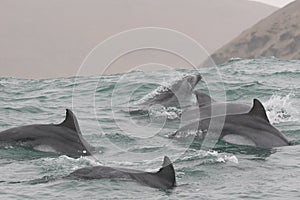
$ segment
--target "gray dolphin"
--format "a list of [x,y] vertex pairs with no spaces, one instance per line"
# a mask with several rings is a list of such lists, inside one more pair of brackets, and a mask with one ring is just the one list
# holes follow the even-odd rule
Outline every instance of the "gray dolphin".
[[77,158],[77,157],[90,155],[94,148],[87,143],[83,138],[81,132],[79,128],[78,122],[75,116],[70,109],[66,109],[66,118],[62,123],[58,124],[39,124],[23,126],[13,128],[0,132],[0,144],[4,145],[29,147],[33,148],[37,150],[49,152],[54,152],[66,155]]
[[86,167],[77,170],[68,175],[66,178],[79,179],[113,179],[132,180],[144,185],[165,190],[167,189],[171,189],[176,186],[176,182],[175,171],[173,166],[169,158],[165,155],[162,167],[158,172],[146,172],[137,170],[122,168],[115,168],[103,166]]
[[193,92],[196,97],[197,101],[197,106],[200,107],[206,106],[216,102],[212,97],[207,94],[198,90],[197,90],[193,91]]
[[194,91],[194,93],[197,99],[197,106],[194,106],[183,111],[181,115],[181,120],[184,122],[188,121],[192,121],[204,119],[217,116],[223,115],[240,114],[249,112],[251,108],[251,106],[244,104],[239,103],[223,102],[218,102],[211,98],[208,94],[198,91]]
[[184,105],[189,104],[192,98],[192,93],[194,88],[197,84],[202,78],[200,74],[186,74],[181,78],[172,83],[171,85],[167,86],[162,85],[157,88],[134,104],[135,105],[129,106],[133,109],[130,109],[134,111],[136,110],[136,108],[144,110],[146,110],[153,105],[160,105],[166,107],[174,106],[176,107],[180,107]]
[[[274,147],[290,145],[290,143],[287,139],[281,132],[271,125],[266,114],[265,109],[259,100],[254,99],[252,109],[248,113],[240,114],[234,114],[223,116],[218,116],[210,118],[202,119],[184,126],[174,133],[171,137],[173,137],[181,133],[184,133],[188,131],[198,131],[199,137],[204,137],[210,125],[210,121],[218,124],[219,125],[224,122],[223,127],[221,134],[217,133],[213,125],[210,128],[210,138],[223,140],[232,144],[252,146],[263,148],[270,148]],[[223,121],[225,116],[225,122]]]

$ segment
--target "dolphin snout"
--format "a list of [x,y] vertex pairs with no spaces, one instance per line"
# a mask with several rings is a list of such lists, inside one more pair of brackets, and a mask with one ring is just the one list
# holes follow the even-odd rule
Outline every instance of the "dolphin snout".
[[197,82],[196,80],[197,84],[202,78],[201,74],[200,73],[196,75],[196,78]]

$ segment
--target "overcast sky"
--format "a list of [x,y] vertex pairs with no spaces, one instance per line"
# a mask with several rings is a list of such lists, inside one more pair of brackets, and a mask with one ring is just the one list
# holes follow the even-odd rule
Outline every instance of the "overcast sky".
[[[134,28],[149,27],[161,27],[182,32],[200,43],[207,52],[211,53],[239,35],[243,31],[278,9],[270,5],[244,0],[191,0],[187,2],[183,0],[163,0],[159,1],[147,0],[124,0],[120,1],[102,0],[62,0],[58,1],[40,0],[1,0],[0,11],[0,77],[44,78],[55,77],[67,77],[75,75],[84,59],[95,46],[114,35]],[[132,67],[151,62],[155,62],[174,67],[181,68],[185,67],[184,63],[180,62],[173,56],[156,51],[158,53],[141,51],[119,58],[105,73],[118,73],[126,71]],[[93,61],[92,68],[86,75],[98,74],[106,65],[99,66],[99,61]],[[113,49],[104,53],[112,53],[125,48],[124,41],[109,47]],[[106,57],[102,54],[96,57],[102,61]],[[157,37],[156,42],[163,36],[152,36],[148,39]],[[179,41],[175,40],[170,45],[178,45]],[[252,14],[255,9],[255,15]]]
[[271,5],[278,7],[283,7],[291,2],[296,1],[294,0],[254,0],[252,1],[256,1]]

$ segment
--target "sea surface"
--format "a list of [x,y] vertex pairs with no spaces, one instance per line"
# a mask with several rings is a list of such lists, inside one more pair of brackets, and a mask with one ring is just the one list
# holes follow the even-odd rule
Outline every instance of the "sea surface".
[[[161,84],[170,84],[184,73],[197,73],[196,69],[148,72],[132,71],[125,74],[119,74],[100,76],[61,78],[38,80],[11,78],[0,78],[0,131],[21,125],[59,123],[64,120],[66,107],[72,109],[78,119],[83,137],[96,148],[97,153],[92,156],[75,159],[64,155],[42,152],[27,148],[6,146],[0,148],[0,199],[158,199],[300,199],[300,61],[283,61],[272,57],[248,60],[235,59],[216,68],[203,68],[199,70],[204,79],[195,88],[209,93],[217,100],[244,103],[251,105],[254,97],[261,100],[265,107],[271,123],[288,137],[293,145],[266,150],[232,145],[221,141],[213,149],[203,149],[201,139],[190,140],[185,138],[169,139],[168,135],[173,133],[181,126],[180,113],[184,108],[171,108],[154,107],[150,113],[140,112],[128,114],[128,104],[136,103],[146,95],[153,96],[153,90]],[[160,167],[165,154],[175,163],[177,186],[174,190],[166,191],[144,186],[134,182],[122,180],[73,180],[61,178],[79,168],[89,166],[104,165],[131,168],[149,171],[157,171]]]

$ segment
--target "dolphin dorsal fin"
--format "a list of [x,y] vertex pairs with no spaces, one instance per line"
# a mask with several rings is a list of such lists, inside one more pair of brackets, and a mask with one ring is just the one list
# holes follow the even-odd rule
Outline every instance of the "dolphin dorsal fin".
[[267,121],[268,123],[269,121],[269,120],[266,114],[265,108],[264,107],[261,102],[257,99],[253,99],[253,106],[249,113],[248,114],[259,117]]
[[160,178],[166,182],[168,188],[171,188],[175,186],[176,185],[176,181],[175,172],[173,165],[169,158],[166,156],[165,155],[164,160],[162,166],[158,172],[156,173]]
[[200,107],[211,104],[212,103],[216,101],[213,99],[207,94],[196,90],[195,92],[194,90],[194,93],[197,99],[198,106]]
[[64,121],[60,124],[59,125],[59,126],[63,126],[71,129],[74,131],[79,133],[80,135],[81,133],[79,127],[78,122],[76,117],[72,111],[68,109],[66,109],[66,117]]

